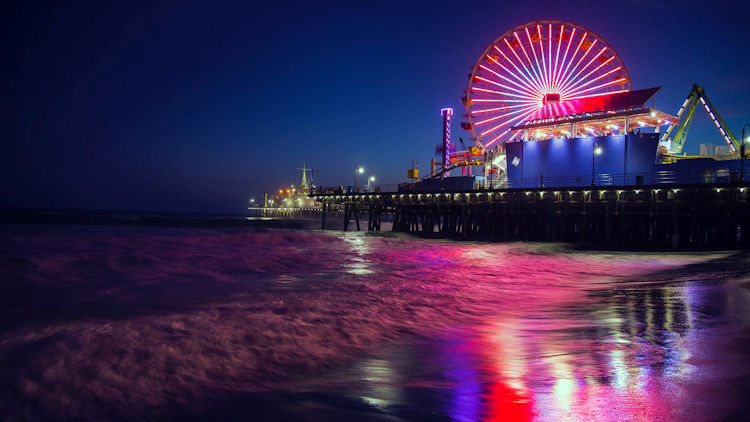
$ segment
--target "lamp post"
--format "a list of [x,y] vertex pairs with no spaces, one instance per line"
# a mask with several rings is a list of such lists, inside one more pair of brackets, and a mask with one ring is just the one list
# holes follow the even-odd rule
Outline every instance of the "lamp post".
[[310,179],[309,183],[310,187],[310,192],[312,193],[316,187],[315,185],[314,178],[317,173],[319,176],[319,171],[318,167],[313,167],[312,169],[311,167]]
[[357,188],[357,174],[360,173],[360,174],[364,172],[364,168],[360,165],[359,164],[355,164],[354,171],[354,191],[356,194]]
[[601,148],[598,144],[596,140],[595,139],[592,145],[592,177],[591,186],[595,186],[595,155],[599,155],[603,152]]
[[375,181],[375,177],[374,175],[370,175],[368,178],[368,191],[372,190],[371,189],[371,183]]
[[746,143],[745,134],[745,129],[746,127],[750,127],[750,124],[745,124],[742,129],[742,132],[740,144],[740,159],[741,163],[740,182],[744,182],[744,170],[745,150],[745,141]]

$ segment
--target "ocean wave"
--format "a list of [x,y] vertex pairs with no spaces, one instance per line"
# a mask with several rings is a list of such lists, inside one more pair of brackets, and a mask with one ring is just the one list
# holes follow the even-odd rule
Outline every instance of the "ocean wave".
[[448,326],[485,321],[490,315],[511,315],[528,310],[596,300],[588,292],[602,282],[626,281],[638,274],[675,268],[704,258],[683,255],[673,260],[646,255],[583,254],[519,243],[501,244],[431,240],[346,233],[258,229],[177,229],[7,225],[0,240],[0,335],[1,376],[0,405],[12,419],[97,419],[157,417],[165,403],[196,408],[219,391],[267,391],[294,377],[337,366],[381,344],[411,335],[428,335]]

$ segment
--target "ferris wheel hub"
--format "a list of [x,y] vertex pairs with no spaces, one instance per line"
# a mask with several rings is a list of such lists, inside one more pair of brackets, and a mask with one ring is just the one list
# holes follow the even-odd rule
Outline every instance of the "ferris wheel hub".
[[560,94],[554,93],[549,93],[544,95],[543,104],[547,104],[556,103],[560,102]]

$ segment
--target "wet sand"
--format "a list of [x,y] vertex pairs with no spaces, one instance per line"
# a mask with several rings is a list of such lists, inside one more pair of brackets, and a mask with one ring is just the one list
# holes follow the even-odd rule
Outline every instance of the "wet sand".
[[544,420],[743,421],[750,412],[750,332],[750,282],[737,282],[745,276],[742,269],[728,270],[748,256],[737,254],[668,271],[642,275],[653,281],[635,280],[596,286],[588,293],[595,298],[594,306],[573,304],[500,318],[483,324],[444,328],[432,336],[399,341],[331,372],[301,380],[272,392],[230,395],[216,401],[212,407],[197,414],[178,411],[180,418],[199,420],[212,415],[238,420],[251,413],[255,419],[275,420],[279,417],[297,420],[355,419],[360,420]]

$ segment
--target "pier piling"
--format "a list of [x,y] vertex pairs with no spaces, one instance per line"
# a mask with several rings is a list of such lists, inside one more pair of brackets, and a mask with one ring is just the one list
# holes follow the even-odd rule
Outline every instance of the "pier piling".
[[392,216],[392,231],[416,233],[425,236],[475,240],[572,242],[616,249],[665,249],[750,248],[750,190],[747,183],[663,186],[603,186],[554,190],[542,188],[413,193],[399,192],[334,194],[312,194],[322,205],[322,227],[325,227],[326,212],[333,206],[344,206],[344,230],[348,230],[350,219],[354,220],[359,231],[359,212],[367,212],[367,231],[380,231],[383,216]]

